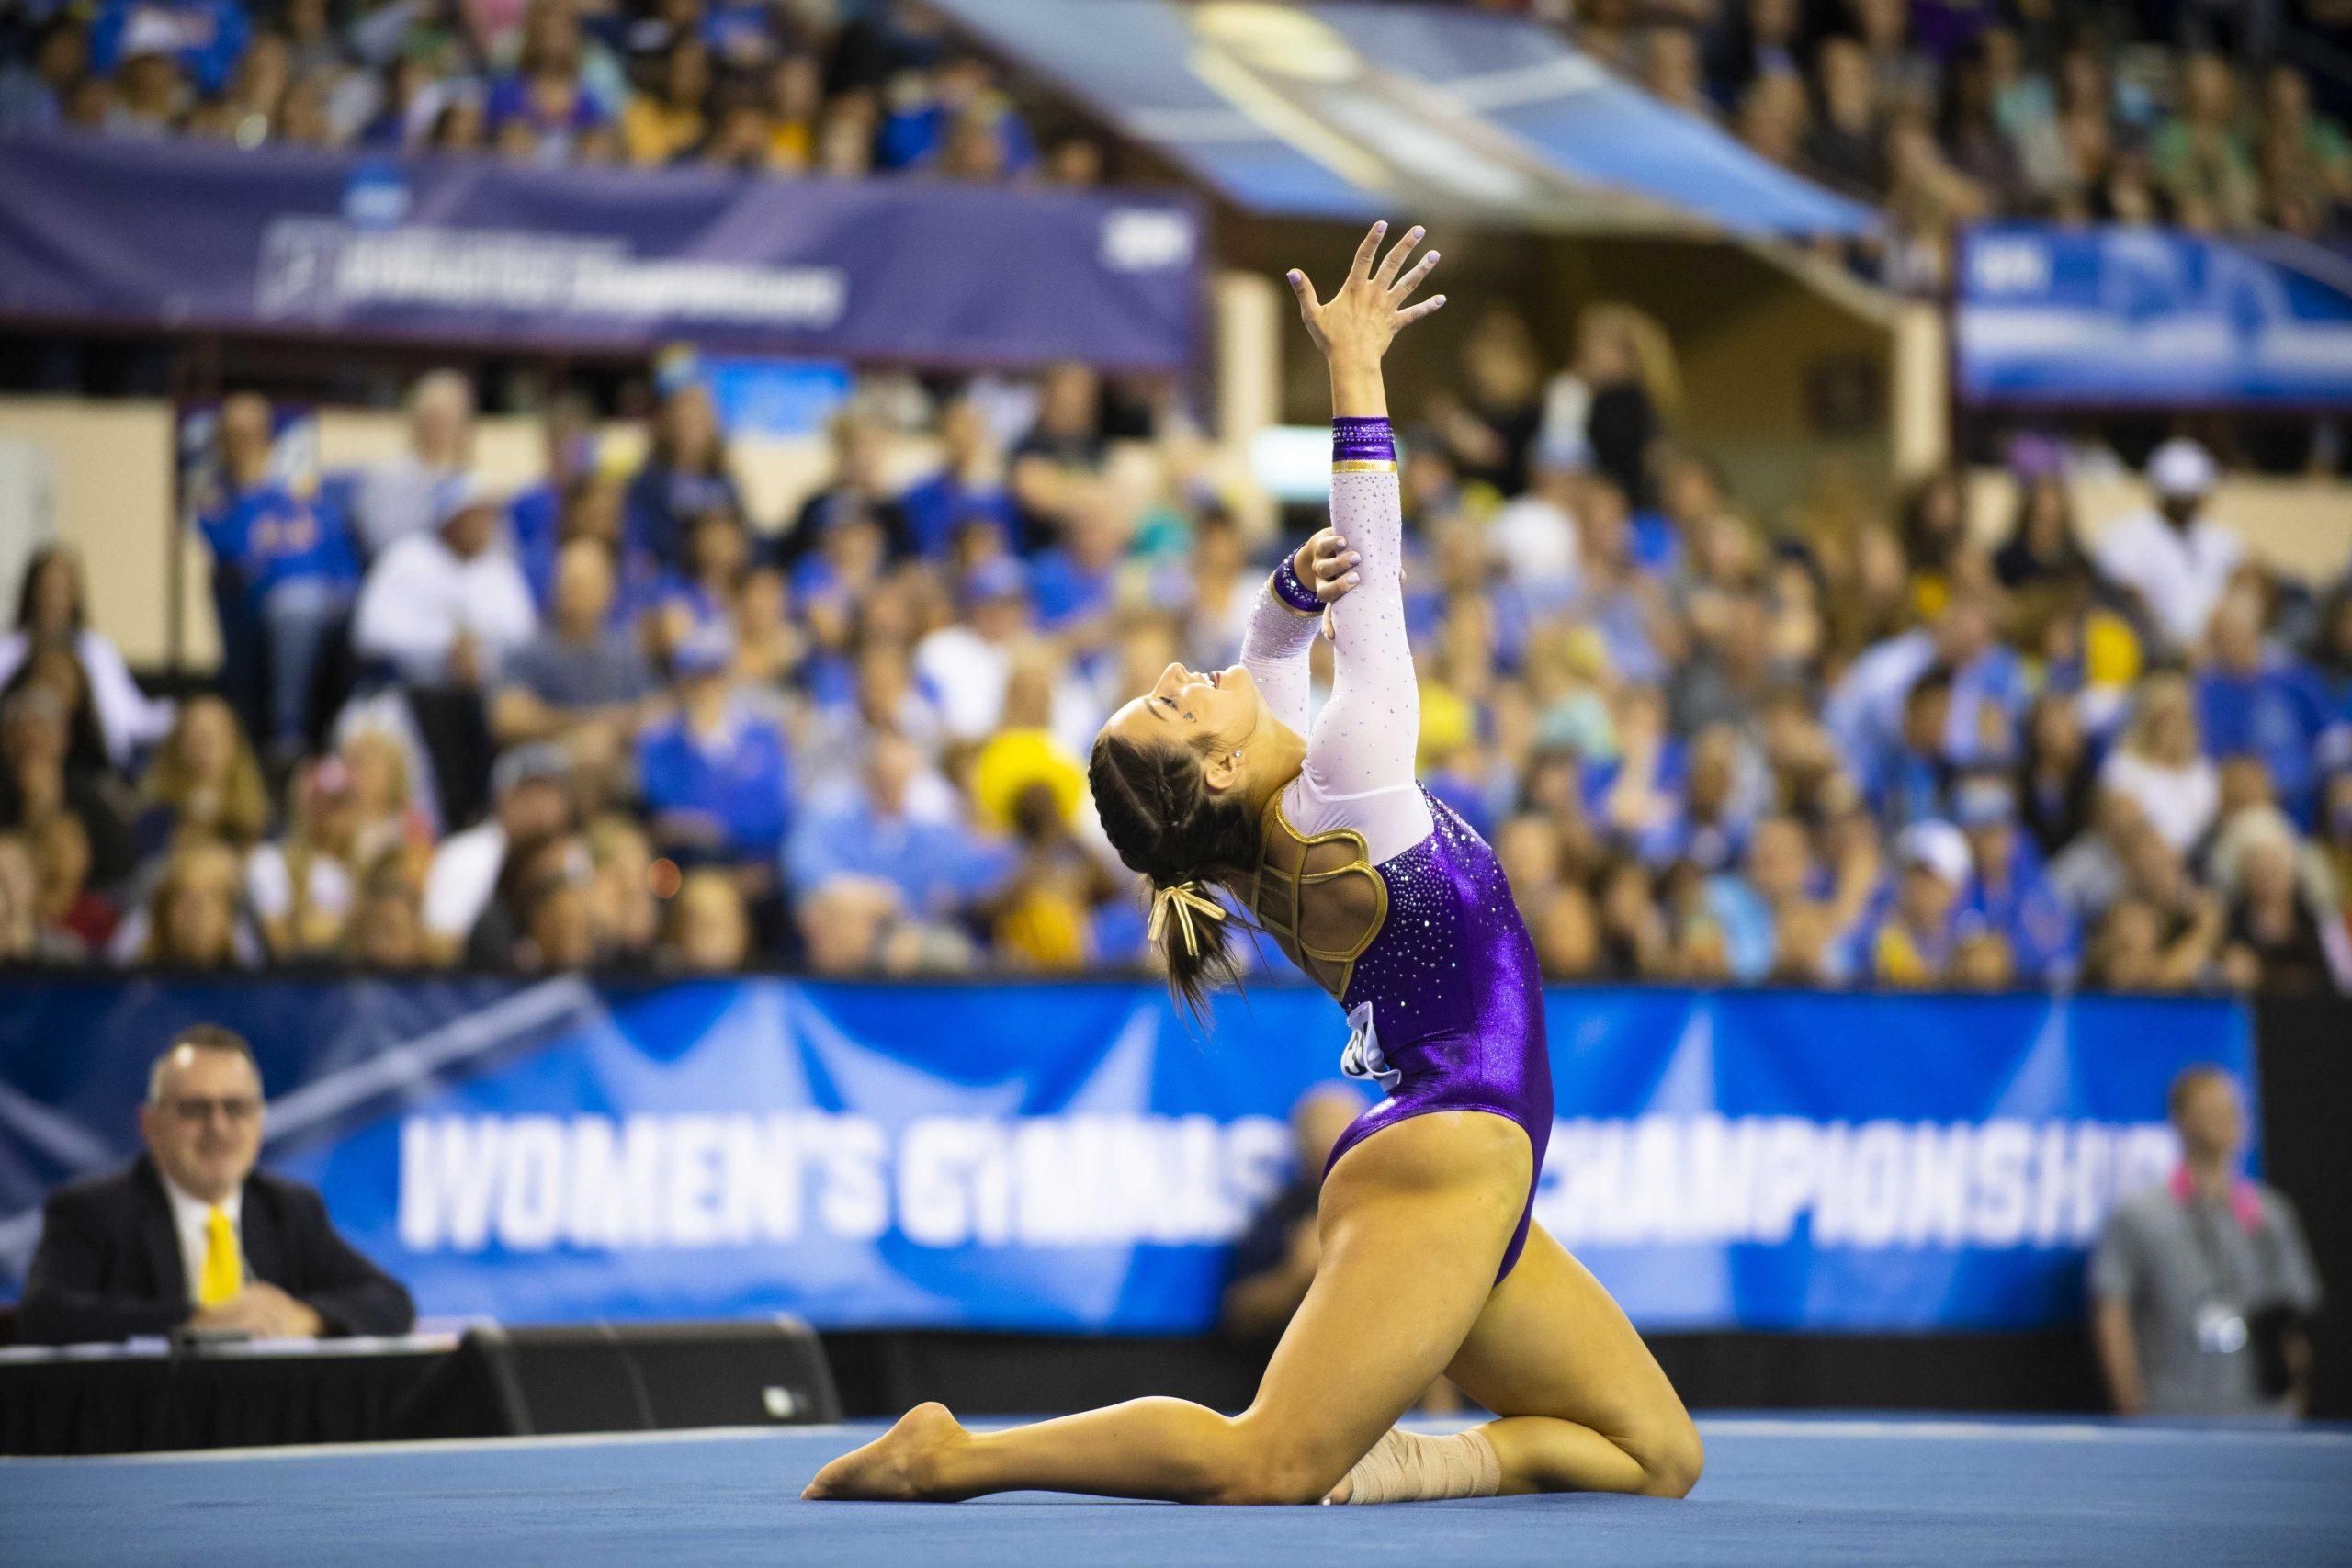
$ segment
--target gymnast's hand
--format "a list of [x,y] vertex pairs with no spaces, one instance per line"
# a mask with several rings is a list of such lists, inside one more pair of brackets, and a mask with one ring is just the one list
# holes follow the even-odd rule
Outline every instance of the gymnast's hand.
[[1326,606],[1335,604],[1357,584],[1355,568],[1360,557],[1348,548],[1346,542],[1333,528],[1327,527],[1315,534],[1295,554],[1291,569],[1302,583],[1308,585]]
[[1335,529],[1328,527],[1316,533],[1295,555],[1292,569],[1301,582],[1310,585],[1326,608],[1321,622],[1321,635],[1336,643],[1336,634],[1328,610],[1358,586],[1360,553],[1351,549]]
[[1428,252],[1409,271],[1399,274],[1406,259],[1426,232],[1416,225],[1375,265],[1378,248],[1388,225],[1374,223],[1358,248],[1345,281],[1329,301],[1320,300],[1304,272],[1293,268],[1287,275],[1310,336],[1333,367],[1376,366],[1398,330],[1443,306],[1446,298],[1441,294],[1417,303],[1406,303],[1440,259],[1437,251]]

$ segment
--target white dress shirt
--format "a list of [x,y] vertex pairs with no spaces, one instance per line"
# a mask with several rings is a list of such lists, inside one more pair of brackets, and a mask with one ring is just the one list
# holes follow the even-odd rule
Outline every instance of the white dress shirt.
[[[168,1201],[182,1258],[187,1292],[191,1303],[197,1303],[208,1248],[207,1229],[211,1206],[188,1192],[157,1170]],[[241,1260],[243,1253],[241,1220],[242,1184],[219,1206],[225,1210],[237,1238]],[[241,1264],[241,1276],[250,1279],[250,1270]]]
[[470,632],[492,661],[528,642],[537,628],[537,616],[526,579],[512,556],[495,546],[470,558],[460,558],[436,532],[409,535],[391,545],[368,570],[356,608],[352,639],[362,655],[389,660],[413,679],[437,680],[458,637]]
[[2099,573],[2113,583],[2136,591],[2146,604],[2169,651],[2187,649],[2198,639],[2242,555],[2241,542],[2230,529],[2202,517],[2182,531],[2151,510],[2117,521],[2098,539],[2092,555]]

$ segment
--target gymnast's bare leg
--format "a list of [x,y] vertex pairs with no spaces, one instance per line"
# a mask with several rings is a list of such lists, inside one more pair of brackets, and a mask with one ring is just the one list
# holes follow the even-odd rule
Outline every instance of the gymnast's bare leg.
[[1524,1257],[1501,1286],[1490,1285],[1525,1194],[1530,1154],[1523,1133],[1501,1117],[1464,1111],[1413,1118],[1363,1141],[1336,1166],[1322,1192],[1320,1269],[1250,1407],[1236,1417],[1176,1399],[1150,1398],[989,1435],[967,1432],[938,1404],[918,1406],[880,1439],[827,1465],[803,1495],[812,1498],[951,1500],[1022,1488],[1200,1503],[1306,1503],[1327,1498],[1438,1372],[1450,1369],[1467,1392],[1504,1417],[1482,1427],[1501,1462],[1501,1491],[1597,1490],[1680,1496],[1696,1480],[1701,1460],[1696,1432],[1652,1358],[1600,1288],[1548,1235],[1532,1235]]

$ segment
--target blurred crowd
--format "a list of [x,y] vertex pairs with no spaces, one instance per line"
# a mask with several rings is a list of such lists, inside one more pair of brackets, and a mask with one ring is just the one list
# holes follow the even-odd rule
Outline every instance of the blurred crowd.
[[1084,185],[1101,178],[1103,149],[1080,135],[1040,143],[987,62],[951,43],[922,6],[849,0],[21,0],[0,17],[0,130],[70,125],[130,138],[199,137],[237,144],[496,155],[533,164],[703,164],[741,170],[851,177],[910,169],[972,181],[1023,177]]
[[[2352,151],[2339,118],[2352,91],[2352,60],[2339,51],[2352,30],[2352,6],[2336,0],[2113,4],[2099,0],[1579,0],[1575,36],[1667,103],[1719,118],[1756,153],[1881,203],[1889,220],[1875,266],[1893,286],[1932,293],[1948,282],[1949,236],[1957,224],[2000,217],[2169,224],[2209,232],[2267,228],[2341,243],[2352,220]],[[2310,40],[2308,56],[2334,62],[2332,116],[2296,41]]]
[[[1182,415],[1070,365],[1029,379],[868,382],[833,417],[823,481],[786,515],[752,515],[703,367],[681,355],[660,363],[645,430],[615,429],[560,399],[544,412],[544,477],[518,493],[492,494],[474,477],[475,387],[446,369],[412,387],[401,455],[345,471],[307,470],[302,413],[238,392],[193,427],[189,522],[209,546],[225,659],[218,689],[166,703],[145,694],[85,609],[87,563],[51,548],[28,572],[0,658],[0,954],[12,961],[243,968],[305,964],[541,971],[605,964],[698,973],[786,963],[821,972],[1066,971],[1147,963],[1138,895],[1093,824],[1081,764],[1095,727],[1171,660],[1225,665],[1272,561],[1316,521],[1295,513],[1288,539],[1244,525]],[[2214,459],[2181,440],[2154,454],[2143,512],[2078,529],[2060,447],[2018,443],[2015,517],[1982,537],[1958,475],[1935,476],[1894,516],[1860,505],[1761,524],[1713,465],[1673,438],[1673,357],[1645,318],[1607,304],[1587,311],[1573,364],[1548,371],[1516,316],[1482,318],[1447,386],[1403,389],[1411,624],[1423,670],[1423,777],[1496,843],[1550,972],[1561,977],[1877,985],[2339,987],[2352,973],[2352,588],[2285,580],[2248,554],[2213,503]]]
[[[1058,103],[965,48],[916,0],[22,0],[0,17],[0,130],[70,124],[127,137],[198,136],[237,144],[496,154],[530,163],[695,164],[850,176],[912,169],[957,179],[1091,184],[1104,175],[1107,148],[1068,125],[1042,137],[1030,123]],[[2352,0],[1486,0],[1550,24],[1667,103],[1721,121],[1760,155],[1883,204],[1890,226],[1858,261],[1898,287],[1933,291],[1944,282],[1951,227],[1976,218],[2029,215],[2341,237],[2352,207],[2352,142],[2315,93],[2306,57],[2346,62]],[[2340,115],[2352,77],[2325,78]]]
[[1934,294],[1948,283],[1951,232],[1957,225],[1996,217],[2166,224],[2209,232],[2271,229],[2341,245],[2352,237],[2352,150],[2342,119],[2352,105],[2352,0],[1468,0],[1478,8],[1529,17],[1552,26],[1668,104],[1717,120],[1761,157],[1883,205],[1888,230],[1856,260],[1896,288]]

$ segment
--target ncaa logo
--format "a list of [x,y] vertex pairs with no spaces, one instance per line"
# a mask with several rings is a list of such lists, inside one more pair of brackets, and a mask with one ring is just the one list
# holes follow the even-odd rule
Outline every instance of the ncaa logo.
[[1128,272],[1159,269],[1179,265],[1191,259],[1194,244],[1194,223],[1188,214],[1162,209],[1129,209],[1112,211],[1104,220],[1102,231],[1102,261],[1112,270]]

